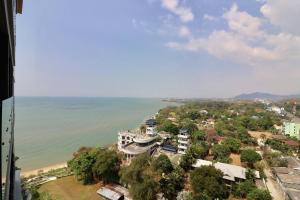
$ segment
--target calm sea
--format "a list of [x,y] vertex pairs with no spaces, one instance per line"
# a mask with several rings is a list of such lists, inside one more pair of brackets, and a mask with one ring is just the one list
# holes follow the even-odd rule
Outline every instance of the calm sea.
[[71,158],[73,152],[82,146],[100,146],[115,143],[117,139],[117,132],[121,130],[126,130],[136,128],[148,117],[155,114],[159,109],[171,104],[157,99],[121,98],[76,97],[16,97],[15,143],[16,155],[20,158],[16,164],[24,170],[30,170],[64,162]]

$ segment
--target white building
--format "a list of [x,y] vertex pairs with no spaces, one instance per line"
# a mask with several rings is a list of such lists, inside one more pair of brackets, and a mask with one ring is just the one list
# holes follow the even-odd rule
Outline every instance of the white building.
[[118,143],[118,150],[124,154],[125,158],[125,160],[130,162],[132,158],[133,158],[141,154],[146,153],[152,154],[155,151],[159,144],[157,141],[158,140],[158,136],[157,135],[153,136],[149,136],[146,134],[139,133],[121,132],[119,135],[121,140]]
[[284,115],[285,114],[285,110],[282,106],[281,108],[277,106],[270,106],[272,107],[268,107],[267,110],[277,113],[279,115]]
[[[219,163],[221,162],[214,163],[210,161],[199,159],[198,159],[195,161],[197,162],[192,165],[194,168],[198,168],[204,166],[213,166],[223,172],[223,179],[224,179],[231,182],[240,182],[247,179],[246,178],[247,169],[242,167],[225,163]],[[259,172],[255,170],[254,173],[256,178],[260,178]]]
[[155,127],[146,127],[146,133],[147,135],[152,137],[157,135],[157,132]]
[[132,132],[128,131],[121,131],[123,132],[119,132],[118,135],[118,148],[119,150],[124,146],[128,144],[133,142],[133,140],[136,136],[136,134]]
[[159,144],[157,140],[159,139],[158,134],[156,130],[156,121],[153,119],[151,119],[146,121],[145,126],[146,124],[146,133],[143,133],[139,131],[127,131],[119,132],[118,135],[118,150],[123,153],[124,153],[125,157],[125,160],[129,161],[136,156],[147,152],[151,154],[155,151]]
[[178,153],[183,154],[185,154],[189,146],[190,142],[190,133],[189,135],[188,129],[181,129],[179,130],[178,139]]

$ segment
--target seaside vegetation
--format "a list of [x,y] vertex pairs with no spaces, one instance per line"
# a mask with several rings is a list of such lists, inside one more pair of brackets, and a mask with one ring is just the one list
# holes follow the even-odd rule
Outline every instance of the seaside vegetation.
[[[158,131],[164,131],[170,133],[172,137],[169,142],[176,146],[177,144],[177,136],[181,128],[186,128],[191,134],[191,143],[186,153],[182,156],[178,163],[172,163],[168,156],[163,154],[156,157],[152,157],[147,154],[140,155],[133,159],[129,165],[122,165],[121,159],[122,155],[112,148],[97,148],[83,147],[73,154],[74,158],[67,163],[69,167],[78,181],[84,185],[100,182],[106,183],[118,183],[128,188],[131,197],[135,200],[153,200],[157,198],[157,194],[162,194],[165,199],[171,200],[175,199],[188,200],[194,200],[227,199],[230,195],[237,198],[258,199],[268,200],[269,196],[268,192],[256,188],[254,181],[255,180],[253,170],[248,170],[247,175],[247,181],[234,186],[230,189],[226,186],[222,172],[211,166],[204,166],[199,168],[193,169],[192,165],[195,163],[196,159],[205,159],[215,162],[232,163],[231,154],[237,155],[243,165],[259,171],[263,174],[263,167],[259,162],[262,157],[253,150],[245,148],[257,145],[255,140],[248,134],[248,130],[259,131],[271,131],[275,133],[273,126],[275,124],[281,125],[281,121],[280,117],[273,113],[265,110],[263,104],[258,103],[242,102],[236,103],[211,101],[209,102],[191,102],[178,106],[167,107],[159,111],[156,117]],[[267,141],[272,147],[286,151],[282,144]],[[278,162],[282,165],[281,161],[275,161],[278,157],[270,155],[272,163]],[[214,127],[205,127],[205,124],[211,121],[214,123]],[[141,125],[140,130],[146,132],[146,127]],[[188,188],[190,191],[183,190]]]
[[68,165],[73,172],[78,181],[82,182],[84,185],[93,183],[97,181],[102,181],[105,183],[114,182],[118,182],[119,178],[118,172],[119,172],[121,161],[120,155],[118,155],[116,151],[103,148],[82,148],[74,154],[74,158],[68,162]]
[[229,195],[229,191],[225,184],[223,177],[223,173],[212,166],[203,166],[201,167],[196,169],[191,172],[191,176],[190,177],[191,181],[191,185],[194,195],[197,199],[226,199]]

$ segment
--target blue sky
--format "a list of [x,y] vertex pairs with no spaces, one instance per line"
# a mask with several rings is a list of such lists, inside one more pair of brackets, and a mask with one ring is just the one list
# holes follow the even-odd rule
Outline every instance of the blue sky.
[[230,97],[240,93],[260,91],[284,94],[300,93],[300,29],[298,24],[300,4],[298,0],[241,0],[237,1],[225,0],[113,0],[106,1],[92,0],[85,2],[77,0],[70,1],[62,0],[41,0],[39,1],[25,1],[22,15],[17,17],[17,52],[16,75],[16,95],[27,96],[118,96],[141,97]]

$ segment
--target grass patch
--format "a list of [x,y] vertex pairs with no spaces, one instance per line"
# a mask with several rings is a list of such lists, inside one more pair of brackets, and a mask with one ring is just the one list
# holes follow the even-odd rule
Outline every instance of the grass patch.
[[101,184],[87,185],[83,185],[76,180],[74,176],[68,176],[70,177],[66,177],[53,181],[52,181],[43,185],[39,188],[39,192],[47,192],[51,195],[53,199],[58,200],[72,200],[76,199],[81,200],[102,200],[102,199],[96,192],[101,186]]

